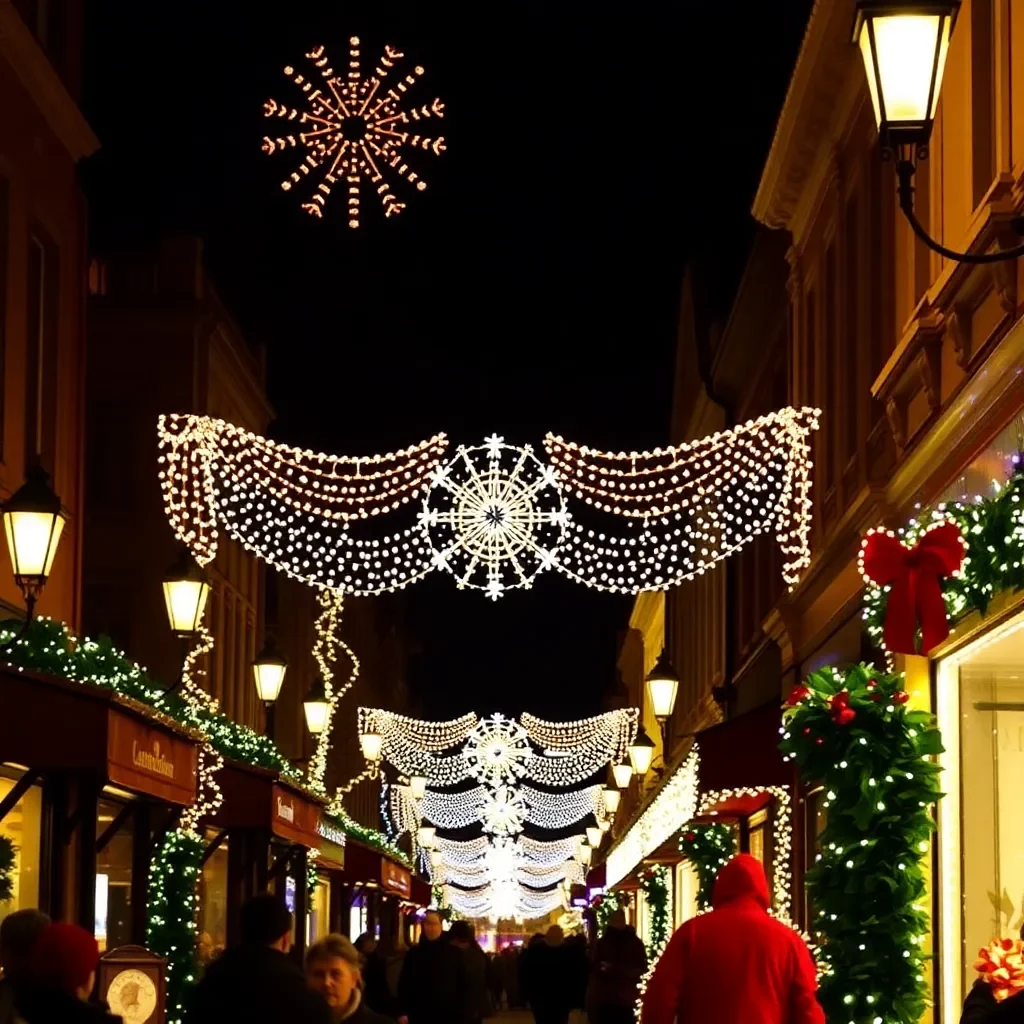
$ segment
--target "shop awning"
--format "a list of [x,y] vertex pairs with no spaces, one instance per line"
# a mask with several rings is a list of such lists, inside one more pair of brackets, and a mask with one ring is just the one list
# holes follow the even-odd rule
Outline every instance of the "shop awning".
[[779,749],[781,713],[778,703],[773,702],[699,733],[697,739],[700,756],[698,783],[702,811],[741,816],[752,813],[771,799],[768,790],[772,787],[791,787],[794,781],[793,768],[785,762]]
[[259,828],[287,841],[312,849],[319,848],[321,837],[317,834],[323,800],[280,778],[276,773],[255,767],[227,761],[217,776],[224,796],[223,803],[212,823],[221,828]]
[[199,736],[145,706],[104,688],[35,673],[0,670],[0,707],[17,709],[17,713],[0,715],[0,760],[40,770],[90,770],[106,783],[179,806],[186,806],[195,801]]
[[411,882],[411,889],[410,902],[419,907],[427,908],[430,904],[432,899],[432,893],[430,885],[426,880],[418,876],[413,876]]
[[347,841],[347,835],[321,813],[318,820],[317,829],[318,838],[317,847],[319,851],[316,861],[317,866],[326,870],[340,871],[344,870]]
[[412,895],[412,875],[409,869],[387,857],[381,852],[368,847],[354,840],[349,840],[346,847],[345,880],[349,883],[381,888],[385,892],[396,895],[403,899],[410,900]]

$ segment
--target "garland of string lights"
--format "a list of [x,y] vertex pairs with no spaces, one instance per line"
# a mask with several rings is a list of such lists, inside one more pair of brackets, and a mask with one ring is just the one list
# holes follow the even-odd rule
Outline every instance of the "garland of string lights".
[[[665,589],[702,573],[761,533],[773,529],[785,557],[783,578],[792,586],[809,563],[810,489],[810,433],[818,426],[818,410],[788,408],[696,442],[649,452],[604,453],[549,434],[544,441],[548,462],[544,465],[528,446],[516,447],[494,434],[477,447],[462,447],[446,462],[447,439],[443,434],[397,452],[358,458],[294,449],[222,421],[196,414],[159,417],[160,477],[167,517],[175,533],[203,565],[214,558],[220,529],[281,571],[315,586],[363,596],[400,589],[441,568],[453,574],[459,587],[479,588],[494,600],[511,588],[530,587],[539,573],[553,569],[596,589],[626,593]],[[423,498],[416,522],[385,537],[353,533],[380,516],[394,516],[417,498]],[[623,519],[625,532],[620,533],[573,516],[565,503],[568,493],[594,512]]]

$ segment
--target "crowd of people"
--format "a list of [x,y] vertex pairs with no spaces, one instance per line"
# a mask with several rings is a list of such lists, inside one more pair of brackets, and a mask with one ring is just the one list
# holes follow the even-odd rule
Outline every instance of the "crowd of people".
[[[537,1024],[565,1024],[584,1018],[592,1024],[629,1024],[634,1018],[639,983],[647,969],[646,949],[620,910],[613,913],[603,934],[589,948],[584,936],[565,937],[557,925],[533,937],[522,950],[511,947],[489,957],[480,947],[470,921],[456,921],[446,933],[437,910],[425,913],[420,943],[407,950],[399,941],[380,946],[372,936],[327,936],[308,949],[302,967],[290,955],[295,921],[281,900],[270,893],[250,899],[241,909],[241,944],[225,951],[208,966],[190,1001],[188,1024],[218,1024],[230,1020],[267,1024],[477,1024],[503,1010],[528,1007]],[[741,853],[722,868],[714,888],[714,910],[685,922],[674,934],[646,987],[640,1024],[826,1024],[817,996],[815,966],[803,941],[793,929],[770,916],[768,884],[759,861]],[[22,909],[0,922],[0,1024],[115,1024],[119,1020],[92,999],[99,960],[97,942],[87,930],[71,924],[53,923],[41,912]],[[1024,992],[998,1004],[985,987],[975,986],[964,1009],[964,1024],[1024,1024]]]

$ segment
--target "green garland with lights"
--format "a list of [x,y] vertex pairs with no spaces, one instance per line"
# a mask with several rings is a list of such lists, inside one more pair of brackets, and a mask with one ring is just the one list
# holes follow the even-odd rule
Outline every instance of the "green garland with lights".
[[412,870],[414,864],[399,846],[378,830],[362,825],[350,817],[343,807],[336,805],[324,815],[349,837],[388,856],[408,869]]
[[714,885],[720,870],[736,852],[736,840],[734,831],[730,826],[719,823],[693,825],[679,838],[679,851],[694,865],[698,878],[698,892],[697,896],[698,912],[702,913],[711,910]]
[[0,903],[10,901],[14,894],[14,876],[17,848],[9,837],[0,835]]
[[646,943],[649,961],[653,961],[658,956],[669,936],[669,869],[663,865],[655,865],[641,873],[639,880],[650,915],[650,933]]
[[152,861],[149,878],[147,943],[150,949],[167,959],[167,1024],[181,1024],[186,1012],[189,994],[196,981],[198,966],[196,914],[198,906],[196,890],[205,844],[198,834],[176,830],[169,833]]
[[941,737],[930,714],[908,709],[902,678],[861,664],[844,673],[830,666],[814,673],[790,695],[784,715],[783,753],[797,764],[802,782],[824,786],[827,823],[819,838],[820,858],[805,878],[814,911],[813,929],[821,939],[825,973],[820,982],[819,998],[828,1020],[868,1024],[880,1019],[890,1024],[916,1024],[927,1008],[928,990],[924,977],[925,950],[921,946],[929,932],[924,865],[934,827],[932,808],[941,796],[938,777],[941,769],[932,758],[942,752]]
[[[1012,476],[994,495],[966,503],[956,502],[939,505],[927,515],[910,521],[896,536],[912,548],[931,525],[950,520],[958,525],[966,545],[964,561],[960,574],[942,578],[941,585],[948,620],[954,623],[975,610],[984,615],[992,599],[1001,592],[1014,592],[1024,588],[1024,460],[1018,462]],[[863,605],[866,632],[877,647],[881,648],[889,587],[875,587],[869,583],[866,588]]]
[[[220,713],[192,712],[178,693],[170,693],[114,646],[108,638],[77,640],[65,624],[46,618],[37,618],[4,656],[6,661],[25,669],[109,689],[149,707],[182,725],[198,729],[208,735],[211,745],[226,758],[274,771],[293,781],[301,780],[301,775],[268,737],[262,735]],[[24,626],[15,619],[0,624],[0,644],[5,643]]]
[[599,936],[603,935],[614,912],[624,906],[625,900],[623,895],[615,891],[604,893],[596,899],[593,906]]

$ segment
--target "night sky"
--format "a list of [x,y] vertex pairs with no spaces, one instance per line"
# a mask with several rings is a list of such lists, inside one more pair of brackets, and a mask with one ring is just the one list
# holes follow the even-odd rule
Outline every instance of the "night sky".
[[[809,0],[731,4],[716,0],[636,0],[628,5],[564,0],[510,4],[293,2],[274,6],[222,0],[155,5],[108,0],[89,7],[84,108],[104,147],[82,170],[97,244],[113,224],[146,233],[182,229],[202,234],[215,283],[249,339],[268,345],[270,395],[279,416],[269,433],[286,442],[351,455],[387,451],[445,431],[455,443],[477,444],[491,432],[538,447],[547,431],[614,451],[650,447],[667,442],[680,284],[687,259],[703,257],[717,266],[715,302],[728,295],[741,265],[751,226],[748,211],[810,6]],[[439,718],[469,710],[577,717],[598,711],[615,680],[616,639],[628,620],[630,601],[596,593],[548,572],[531,591],[513,591],[495,604],[439,573],[407,592],[405,615],[421,649],[411,680],[423,714]],[[408,209],[386,221],[374,196],[364,190],[362,228],[350,231],[338,191],[319,222],[278,186],[298,158],[262,155],[263,101],[299,102],[282,69],[321,42],[341,67],[352,34],[360,36],[366,70],[388,42],[427,72],[410,96],[417,105],[442,98],[448,152],[416,161],[428,191],[394,186]]]

